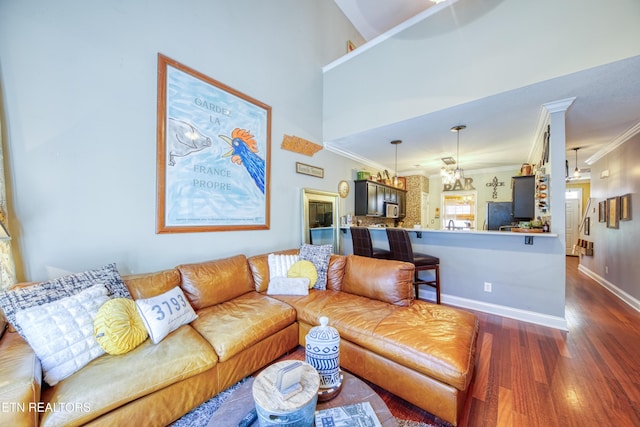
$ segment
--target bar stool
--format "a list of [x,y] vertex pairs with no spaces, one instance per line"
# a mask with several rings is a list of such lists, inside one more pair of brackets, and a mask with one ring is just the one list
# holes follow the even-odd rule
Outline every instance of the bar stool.
[[385,259],[389,259],[390,255],[390,251],[373,247],[369,229],[365,227],[350,227],[353,244],[353,253],[356,255],[375,258]]
[[[439,258],[426,254],[413,252],[412,246],[408,232],[404,229],[394,228],[386,228],[391,254],[391,259],[413,263],[415,265],[414,286],[417,300],[419,296],[419,284],[425,284],[434,287],[436,291],[436,301],[438,305],[440,302]],[[419,278],[419,272],[426,270],[434,270],[435,279],[430,281],[423,280]]]

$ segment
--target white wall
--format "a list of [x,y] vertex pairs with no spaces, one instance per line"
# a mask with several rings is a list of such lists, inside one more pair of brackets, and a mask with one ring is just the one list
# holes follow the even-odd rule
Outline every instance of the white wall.
[[[564,244],[557,236],[534,236],[532,245],[525,244],[525,238],[518,233],[504,233],[496,234],[453,232],[424,232],[421,238],[417,238],[416,233],[410,232],[415,251],[437,256],[440,260],[441,291],[446,303],[493,313],[562,329],[566,329],[565,310],[565,268],[564,257],[549,257],[549,254],[563,254]],[[484,282],[492,283],[492,293],[484,292]]]
[[[501,168],[491,171],[486,170],[472,171],[465,171],[465,177],[473,179],[473,184],[477,197],[476,230],[483,230],[486,219],[487,202],[508,202],[512,201],[512,177],[518,175],[520,171],[516,165],[511,168],[507,167]],[[442,209],[442,190],[443,186],[441,177],[439,175],[430,177],[429,181],[430,207],[430,213],[431,223],[428,228],[437,230],[442,228],[442,212],[440,212],[440,218],[435,218],[435,209],[438,208]],[[502,185],[496,187],[497,198],[493,199],[493,187],[488,187],[487,184],[491,184],[495,176]],[[444,193],[454,195],[458,192],[450,191]]]
[[636,0],[616,0],[612,3],[593,0],[461,0],[368,49],[356,50],[357,56],[325,71],[325,140],[330,141],[385,125],[417,117],[507,91],[640,54],[640,27],[637,23],[640,12],[640,3]]
[[[590,212],[590,235],[582,237],[594,243],[594,256],[581,256],[579,265],[601,283],[611,289],[631,305],[640,310],[640,263],[638,263],[638,252],[640,237],[640,166],[638,162],[640,158],[640,133],[591,165],[591,189],[592,205],[596,208]],[[619,229],[607,228],[605,222],[598,222],[598,203],[612,197],[620,196],[631,193],[631,206],[632,221],[619,221]],[[608,178],[599,178],[605,169],[609,174]]]
[[[99,2],[26,0],[0,2],[0,79],[9,185],[10,229],[21,256],[17,270],[21,280],[42,280],[65,271],[78,271],[115,261],[123,274],[160,270],[182,263],[223,257],[240,253],[255,254],[300,244],[300,188],[307,187],[336,192],[339,179],[351,179],[355,163],[323,150],[312,158],[279,149],[284,133],[322,143],[322,66],[344,54],[348,38],[360,44],[361,38],[332,1],[303,0],[239,1],[204,0],[135,2],[110,0]],[[156,95],[158,51],[272,107],[271,230],[155,235],[156,201]],[[296,160],[325,168],[324,180],[294,173]],[[351,194],[343,207],[354,205]]]

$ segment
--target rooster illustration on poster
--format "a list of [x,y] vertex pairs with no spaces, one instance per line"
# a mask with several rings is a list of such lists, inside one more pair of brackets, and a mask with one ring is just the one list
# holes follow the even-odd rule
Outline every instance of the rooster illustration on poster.
[[228,152],[222,155],[222,157],[231,157],[231,162],[244,167],[249,175],[253,180],[258,189],[264,194],[265,190],[265,160],[257,155],[258,147],[253,135],[248,131],[243,129],[235,128],[232,132],[230,137],[226,135],[219,135],[219,137],[227,143],[231,148]]

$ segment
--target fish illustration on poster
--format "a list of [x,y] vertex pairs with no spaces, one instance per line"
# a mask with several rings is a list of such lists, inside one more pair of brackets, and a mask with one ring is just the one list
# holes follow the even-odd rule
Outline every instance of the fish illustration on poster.
[[268,228],[269,167],[270,131],[270,108],[246,97],[221,84],[170,60],[166,67],[166,92],[165,109],[166,119],[164,173],[164,206],[163,226],[170,232],[180,232],[183,227],[190,231],[207,231]]

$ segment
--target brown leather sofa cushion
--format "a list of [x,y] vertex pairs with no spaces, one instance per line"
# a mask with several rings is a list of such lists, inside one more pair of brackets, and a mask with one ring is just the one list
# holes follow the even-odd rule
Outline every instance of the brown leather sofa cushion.
[[211,344],[219,358],[220,362],[224,362],[241,352],[284,329],[296,321],[296,312],[291,306],[265,295],[254,292],[250,292],[232,300],[198,311],[198,318],[191,325]]
[[42,371],[40,362],[31,348],[17,332],[7,332],[0,342],[0,389],[0,402],[6,405],[1,415],[3,425],[19,426],[38,425],[38,413],[34,410],[29,410],[29,405],[40,401]]
[[298,321],[312,325],[319,325],[319,318],[326,315],[329,319],[329,325],[337,328],[340,332],[342,338],[358,344],[366,343],[380,321],[392,313],[397,307],[387,303],[360,296],[338,291],[325,291],[312,289],[308,296],[277,296],[277,298],[293,306],[296,310]]
[[[206,371],[215,367],[219,360],[210,345],[190,325],[184,325],[168,335],[165,339],[155,346],[149,339],[129,353],[121,355],[104,355],[92,361],[80,371],[54,386],[43,391],[42,401],[52,406],[71,403],[84,405],[91,410],[61,411],[49,411],[41,414],[41,426],[81,425],[129,402]],[[216,384],[210,386],[215,390]]]
[[413,264],[403,262],[371,258],[353,255],[348,255],[346,263],[344,278],[342,282],[342,291],[401,306],[410,306],[413,299],[413,277],[415,268]]
[[[460,390],[465,390],[471,381],[474,369],[476,343],[479,325],[475,315],[463,310],[416,300],[411,307],[399,308],[380,322],[375,328],[375,332],[367,346],[376,353],[452,386]],[[394,345],[390,347],[389,342],[393,341]]]
[[197,310],[227,301],[254,290],[254,281],[246,258],[243,254],[232,257],[213,261],[190,264],[184,264],[177,267],[182,277],[182,288],[195,310]]
[[123,276],[122,278],[134,299],[139,299],[150,298],[164,293],[180,285],[181,278],[180,273],[177,269],[171,269],[154,273]]
[[388,359],[464,391],[472,378],[475,358],[475,346],[478,330],[478,322],[474,315],[463,310],[421,301],[414,301],[411,306],[403,307],[344,292],[311,290],[308,296],[277,296],[277,298],[293,306],[296,310],[298,320],[309,325],[319,325],[319,316],[328,316],[329,324],[340,331],[341,338],[365,348]]

